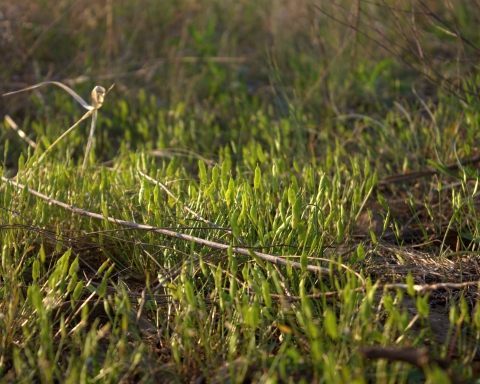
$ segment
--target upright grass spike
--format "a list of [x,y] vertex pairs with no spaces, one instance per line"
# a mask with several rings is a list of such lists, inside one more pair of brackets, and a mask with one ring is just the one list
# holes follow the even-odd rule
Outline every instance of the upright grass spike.
[[47,81],[16,91],[7,93],[2,96],[6,96],[34,89],[46,84],[53,84],[59,86],[67,92],[83,107],[89,111],[66,131],[51,145],[43,153],[38,160],[37,165],[41,162],[47,153],[82,121],[92,115],[92,123],[84,157],[84,161],[82,167],[82,175],[85,168],[88,156],[91,146],[96,125],[97,115],[97,110],[100,109],[108,92],[114,87],[114,83],[106,92],[104,87],[99,86],[95,86],[91,93],[92,97],[92,105],[89,105],[85,100],[69,87],[59,82],[51,81]]

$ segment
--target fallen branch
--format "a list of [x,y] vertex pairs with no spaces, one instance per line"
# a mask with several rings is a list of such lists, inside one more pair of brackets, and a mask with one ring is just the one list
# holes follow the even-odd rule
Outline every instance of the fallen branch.
[[[109,216],[105,217],[100,214],[87,211],[54,199],[48,196],[29,188],[22,184],[2,176],[2,181],[11,183],[14,186],[21,189],[27,188],[29,193],[50,203],[58,206],[82,216],[84,216],[99,220],[106,220],[114,224],[123,226],[157,233],[167,236],[217,249],[227,250],[230,246],[177,232],[174,232],[169,230],[151,226],[113,218]],[[301,263],[289,261],[277,256],[261,253],[242,247],[236,246],[232,246],[233,253],[254,257],[276,264],[285,265],[289,265],[294,268],[302,269]],[[312,272],[325,275],[330,275],[330,269],[311,265],[307,265],[306,270]]]
[[427,366],[433,363],[444,369],[448,368],[449,365],[447,361],[436,359],[431,357],[428,348],[386,348],[378,346],[374,346],[372,347],[363,347],[359,348],[359,352],[367,359],[388,359],[394,361],[400,361],[408,363],[422,370]]
[[[404,174],[388,176],[382,180],[378,181],[377,185],[385,185],[408,181],[437,174],[440,174],[440,171],[433,169],[427,169],[429,170],[415,172]],[[480,156],[472,158],[463,161],[462,165],[469,165],[474,164],[480,162]],[[451,170],[455,170],[461,167],[458,163],[456,163],[445,166],[446,169]]]
[[[480,280],[477,281],[472,281],[461,283],[446,283],[426,284],[422,285],[418,284],[413,285],[413,290],[420,294],[431,291],[440,290],[459,289],[474,286],[480,286]],[[388,290],[390,291],[399,289],[406,290],[409,288],[408,284],[396,283],[389,283],[391,284],[378,285],[376,288],[377,291],[384,290]],[[335,297],[342,294],[344,290],[340,290],[334,291],[306,295],[307,298],[311,299],[315,299],[327,297]],[[289,301],[299,301],[303,298],[300,296],[284,296],[276,294],[271,294],[271,297],[277,299],[283,299]],[[363,292],[367,289],[365,284],[360,287],[349,290],[352,292]]]

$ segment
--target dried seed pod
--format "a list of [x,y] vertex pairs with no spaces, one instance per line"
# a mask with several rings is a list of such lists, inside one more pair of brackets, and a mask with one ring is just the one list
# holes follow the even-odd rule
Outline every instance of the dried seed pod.
[[101,108],[102,104],[103,104],[106,93],[106,89],[100,86],[95,86],[93,90],[92,91],[92,105],[94,109],[98,109]]

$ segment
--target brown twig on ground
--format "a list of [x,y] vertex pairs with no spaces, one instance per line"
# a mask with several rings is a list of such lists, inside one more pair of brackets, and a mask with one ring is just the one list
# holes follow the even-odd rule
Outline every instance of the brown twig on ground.
[[[423,177],[429,176],[441,173],[437,170],[433,169],[429,169],[424,171],[414,172],[408,174],[388,176],[382,180],[378,181],[378,185],[385,185],[408,181]],[[464,161],[462,165],[466,165],[473,164],[480,162],[480,156],[476,156],[478,157],[471,158]],[[446,169],[453,170],[460,168],[461,165],[457,163],[445,166]]]
[[[447,283],[425,284],[413,284],[413,290],[418,293],[424,293],[437,290],[459,289],[473,286],[477,286],[480,284],[480,280],[476,281],[472,281],[461,283]],[[408,290],[408,284],[396,283],[386,284],[376,286],[377,291],[386,290],[393,291],[399,289]],[[344,292],[341,290],[335,291],[325,292],[306,295],[306,298],[315,299],[326,297],[335,297],[340,295]],[[289,296],[285,297],[281,295],[271,294],[271,297],[277,299],[284,299],[288,301],[299,301],[303,298],[300,296]],[[363,286],[349,290],[352,292],[361,292],[365,291],[366,287],[364,284]]]
[[389,360],[406,362],[420,369],[424,369],[428,365],[435,364],[442,368],[448,368],[449,365],[447,361],[431,358],[428,348],[386,348],[378,346],[371,347],[363,347],[359,348],[359,352],[367,359],[389,359]]
[[[230,245],[223,244],[165,229],[118,219],[108,216],[106,217],[100,214],[87,211],[54,199],[34,190],[27,188],[28,192],[50,203],[80,215],[99,220],[106,220],[114,224],[124,226],[141,230],[150,231],[189,242],[193,242],[197,244],[206,246],[217,249],[228,250]],[[289,265],[294,268],[302,269],[301,263],[289,261],[277,256],[262,253],[239,246],[232,246],[232,251],[238,254],[253,257],[276,264],[285,265]],[[306,268],[307,271],[325,275],[330,275],[329,269],[312,265],[307,265]],[[2,176],[2,181],[9,182],[16,187],[24,190],[27,186]]]

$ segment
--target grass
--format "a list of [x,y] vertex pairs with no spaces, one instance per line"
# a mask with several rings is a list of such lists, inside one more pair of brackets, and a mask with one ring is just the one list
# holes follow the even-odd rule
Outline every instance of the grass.
[[86,96],[94,86],[113,87],[98,113],[92,150],[85,121],[59,141],[55,141],[84,116],[67,94],[47,88],[3,98],[2,113],[11,117],[0,123],[3,178],[0,187],[0,379],[5,382],[51,382],[338,383],[423,383],[476,382],[479,372],[480,309],[477,304],[478,278],[478,112],[475,53],[479,34],[471,27],[480,15],[474,3],[414,2],[404,9],[350,1],[312,6],[295,2],[221,2],[209,0],[201,7],[185,2],[149,2],[66,3],[54,9],[20,1],[21,17],[12,6],[1,5],[7,27],[1,41],[9,56],[9,66],[2,67],[2,93],[54,78]]

